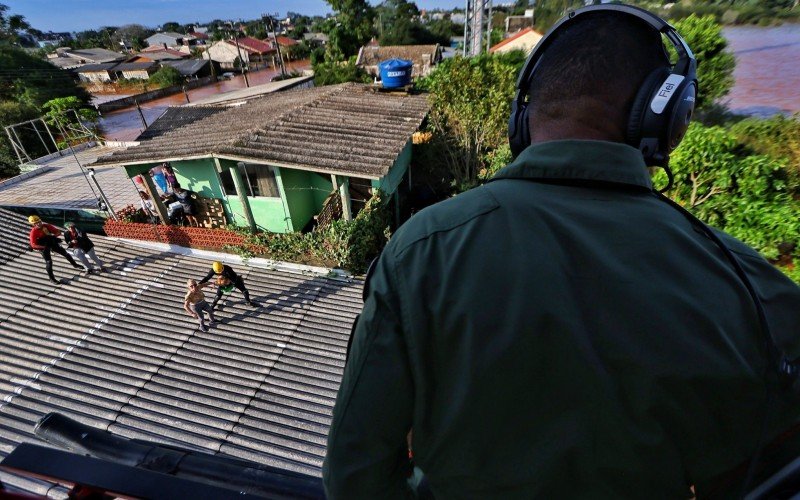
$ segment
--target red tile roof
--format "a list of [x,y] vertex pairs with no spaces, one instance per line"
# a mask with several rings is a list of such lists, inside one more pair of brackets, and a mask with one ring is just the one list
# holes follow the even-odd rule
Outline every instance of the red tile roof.
[[[250,37],[243,37],[238,39],[238,43],[241,48],[249,51],[261,54],[270,53],[275,51],[269,43]],[[226,40],[229,44],[236,45],[236,42],[232,40]]]
[[282,46],[290,46],[297,45],[298,43],[299,42],[289,37],[283,36],[277,36],[276,38],[279,45]]
[[533,28],[528,27],[509,37],[503,40],[490,48],[489,52],[494,52],[502,47],[515,40],[527,34],[527,33],[534,32]]

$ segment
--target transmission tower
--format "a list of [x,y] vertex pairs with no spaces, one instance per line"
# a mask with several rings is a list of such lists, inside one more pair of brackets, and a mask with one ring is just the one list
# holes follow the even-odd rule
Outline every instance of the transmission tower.
[[488,50],[490,46],[492,9],[492,0],[466,0],[466,12],[464,38],[464,56],[477,56],[482,52],[484,47]]

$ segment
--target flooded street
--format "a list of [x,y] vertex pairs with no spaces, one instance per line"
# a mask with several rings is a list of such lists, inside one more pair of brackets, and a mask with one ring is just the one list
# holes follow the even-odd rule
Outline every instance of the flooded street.
[[800,31],[800,24],[787,24],[782,26],[768,27],[740,26],[724,28],[723,33],[729,44],[729,49],[736,57],[735,83],[727,98],[729,107],[735,112],[762,116],[782,112],[795,113],[800,111]]
[[[105,137],[111,140],[132,141],[145,129],[140,116],[135,107],[125,109],[104,114],[100,120],[100,125]],[[214,95],[235,90],[246,88],[244,77],[239,74],[229,80],[220,80],[216,83],[188,91],[189,102]],[[157,119],[169,106],[179,106],[187,103],[185,94],[181,92],[173,95],[141,104],[142,115],[148,125]],[[251,86],[270,82],[272,78],[280,73],[280,69],[267,68],[247,74]],[[305,60],[286,63],[286,72],[296,71],[301,72],[310,68],[310,62]],[[99,96],[105,101],[110,100],[105,96]],[[120,98],[125,96],[117,95],[111,97]]]

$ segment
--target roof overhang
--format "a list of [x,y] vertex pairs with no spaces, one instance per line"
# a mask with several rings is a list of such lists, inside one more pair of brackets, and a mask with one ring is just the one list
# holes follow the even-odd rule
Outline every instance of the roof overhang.
[[[268,161],[260,158],[256,158],[227,154],[215,154],[206,154],[176,157],[157,157],[146,161],[142,160],[105,163],[96,164],[97,166],[112,167],[122,167],[138,165],[147,165],[157,163],[182,161],[202,159],[220,159],[279,167],[306,171],[331,175],[345,175],[349,177],[354,177],[372,180],[379,180],[383,176],[376,176],[365,174],[355,174],[347,172],[295,164],[272,161]],[[96,165],[92,164],[89,167]]]

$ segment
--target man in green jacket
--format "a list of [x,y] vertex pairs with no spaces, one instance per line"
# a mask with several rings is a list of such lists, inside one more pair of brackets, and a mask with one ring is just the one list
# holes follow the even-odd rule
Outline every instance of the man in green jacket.
[[[692,487],[700,499],[732,475],[741,489],[750,457],[800,420],[800,406],[792,392],[772,387],[756,302],[723,250],[700,227],[654,192],[642,149],[627,144],[629,117],[640,86],[665,61],[659,33],[630,17],[611,13],[578,19],[549,44],[531,82],[530,145],[488,183],[420,212],[397,231],[368,277],[365,306],[357,325],[333,415],[323,477],[330,498],[394,498],[409,495],[409,430],[414,460],[436,498],[608,498],[631,497],[688,498]],[[715,232],[737,260],[754,289],[776,343],[791,359],[800,356],[800,289],[749,247],[720,232]],[[772,448],[767,448],[758,467],[773,459]]]

